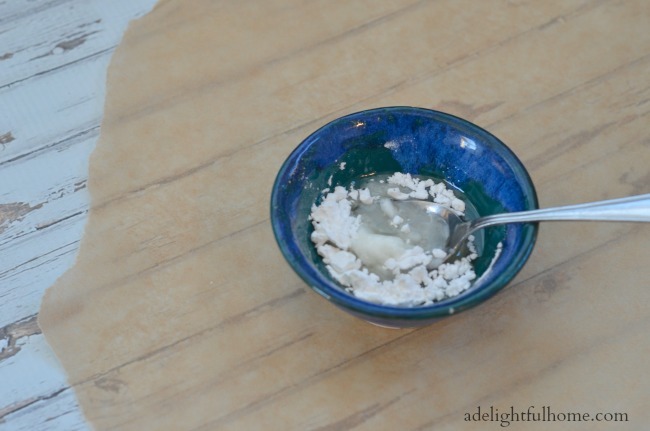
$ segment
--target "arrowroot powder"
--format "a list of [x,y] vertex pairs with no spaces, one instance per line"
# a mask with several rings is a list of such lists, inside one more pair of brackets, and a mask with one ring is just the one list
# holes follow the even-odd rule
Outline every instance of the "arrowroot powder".
[[476,276],[471,262],[478,257],[472,236],[468,241],[469,255],[447,263],[441,263],[446,254],[444,250],[449,233],[446,223],[427,214],[420,208],[399,202],[407,199],[428,200],[448,207],[462,216],[465,210],[465,202],[457,197],[444,183],[400,173],[389,175],[378,175],[347,188],[337,186],[332,190],[326,189],[320,204],[312,206],[310,217],[314,229],[311,239],[331,276],[350,293],[362,300],[383,305],[409,307],[426,305],[455,296],[468,289]]

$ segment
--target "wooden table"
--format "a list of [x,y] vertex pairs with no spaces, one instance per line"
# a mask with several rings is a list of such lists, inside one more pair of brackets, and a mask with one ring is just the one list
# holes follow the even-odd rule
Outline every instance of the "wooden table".
[[[271,246],[254,261],[267,272],[254,279],[265,286],[256,298],[220,293],[219,286],[231,286],[237,271],[220,270],[203,280],[185,268],[190,300],[174,291],[149,308],[120,309],[139,326],[138,343],[85,334],[86,346],[58,352],[72,380],[72,388],[36,323],[43,292],[73,264],[89,209],[88,158],[100,133],[106,67],[129,19],[143,15],[153,6],[153,1],[23,1],[0,3],[0,430],[88,429],[74,392],[98,429],[405,429],[410,430],[499,428],[498,420],[479,424],[463,418],[491,408],[561,412],[629,414],[628,421],[617,423],[512,423],[516,429],[643,429],[649,421],[650,386],[645,359],[648,355],[648,226],[633,224],[544,224],[533,256],[512,284],[488,303],[427,328],[399,332],[375,328],[337,312],[298,281]],[[197,2],[195,12],[166,0],[149,26],[150,46],[130,46],[134,75],[171,51],[187,60],[152,76],[145,88],[157,88],[156,98],[134,86],[133,99],[116,110],[105,131],[116,133],[121,120],[128,128],[150,113],[162,113],[179,98],[198,112],[214,98],[226,101],[214,141],[233,147],[217,158],[209,145],[168,161],[171,174],[161,180],[143,156],[140,171],[128,173],[147,186],[124,191],[109,175],[101,178],[108,186],[95,198],[94,217],[118,209],[121,197],[133,198],[124,225],[109,223],[104,235],[143,234],[125,224],[141,222],[160,187],[189,191],[181,178],[196,174],[208,182],[239,178],[238,158],[257,147],[259,176],[267,181],[289,150],[314,129],[338,116],[373,106],[414,105],[450,112],[483,126],[505,141],[529,168],[543,207],[650,192],[650,141],[647,130],[650,94],[650,6],[646,1],[443,1]],[[223,210],[180,195],[191,214],[169,213],[179,238],[166,234],[143,239],[128,271],[147,270],[162,285],[166,279],[185,280],[173,270],[176,248],[202,251],[186,263],[205,270],[215,253],[227,261],[227,251],[209,247],[227,233],[239,247],[267,236],[266,196],[261,192]],[[143,134],[165,140],[156,130],[184,132],[196,123],[178,113]],[[77,308],[122,302],[108,290],[79,297]],[[64,319],[47,318],[55,345],[84,328],[66,328]],[[234,114],[254,111],[255,106],[273,107],[253,126]],[[105,145],[97,155],[105,170],[123,161]],[[202,122],[191,134],[198,140],[215,132]],[[223,32],[210,33],[205,44],[192,30],[214,27]],[[225,228],[209,222],[234,213],[239,217]],[[112,422],[115,407],[137,409]],[[235,340],[226,354],[217,348],[226,339]],[[85,238],[95,243],[103,237],[92,229]],[[162,312],[170,313],[167,327],[156,318]],[[123,282],[141,290],[136,276]],[[88,361],[71,368],[76,354]],[[103,329],[119,328],[118,317]],[[176,15],[178,22],[155,26]],[[201,354],[215,357],[212,368]],[[113,272],[125,269],[115,258]],[[87,264],[89,247],[78,260]],[[159,154],[175,154],[163,144]],[[193,230],[203,222],[209,229]]]

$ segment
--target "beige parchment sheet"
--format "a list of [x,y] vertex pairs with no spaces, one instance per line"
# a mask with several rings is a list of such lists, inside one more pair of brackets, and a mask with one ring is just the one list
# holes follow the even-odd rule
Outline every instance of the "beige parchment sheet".
[[[584,1],[251,1],[165,0],[147,16],[132,24],[111,61],[101,138],[91,160],[89,186],[93,204],[76,265],[47,292],[38,321],[65,368],[88,420],[99,430],[349,430],[499,429],[499,423],[468,423],[465,415],[489,408],[563,412],[625,412],[630,419],[614,429],[639,429],[649,422],[650,380],[648,227],[638,224],[562,223],[542,225],[537,247],[526,267],[506,290],[480,307],[420,330],[393,331],[375,327],[338,311],[304,285],[281,258],[270,229],[268,210],[271,185],[284,158],[307,134],[340,115],[376,106],[411,105],[441,109],[479,123],[508,143],[530,169],[543,206],[557,205],[650,192],[648,133],[650,46],[648,1]],[[512,429],[613,429],[612,423],[518,423]]]

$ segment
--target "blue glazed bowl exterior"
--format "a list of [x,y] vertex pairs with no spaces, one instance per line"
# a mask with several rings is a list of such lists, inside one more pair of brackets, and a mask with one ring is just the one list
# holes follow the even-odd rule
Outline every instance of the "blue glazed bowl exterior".
[[[369,322],[388,327],[413,327],[427,325],[443,317],[465,310],[482,302],[504,287],[521,269],[532,251],[537,233],[537,224],[513,224],[485,229],[485,251],[475,263],[477,279],[471,288],[458,296],[441,301],[430,306],[409,308],[384,306],[361,301],[342,289],[328,274],[310,239],[312,228],[308,218],[312,206],[322,195],[322,189],[337,185],[348,186],[354,178],[379,173],[401,172],[428,176],[443,180],[462,191],[477,209],[480,215],[536,209],[538,204],[535,189],[525,167],[505,144],[485,130],[465,120],[442,112],[412,107],[387,107],[358,112],[332,121],[309,136],[291,153],[282,166],[273,185],[271,200],[271,223],[279,247],[290,266],[312,289],[343,310]],[[497,243],[502,243],[502,250],[497,259],[495,255]]]

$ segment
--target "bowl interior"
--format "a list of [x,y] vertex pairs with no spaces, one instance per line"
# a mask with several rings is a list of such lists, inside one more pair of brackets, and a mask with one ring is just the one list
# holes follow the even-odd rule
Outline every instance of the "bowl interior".
[[[293,269],[315,290],[330,300],[356,314],[413,319],[419,319],[445,315],[472,306],[494,293],[512,279],[524,264],[533,247],[536,234],[536,224],[509,225],[484,229],[484,253],[474,262],[478,280],[472,288],[460,295],[426,307],[408,308],[379,306],[358,300],[341,289],[329,275],[309,238],[313,229],[308,219],[312,204],[320,200],[324,189],[340,185],[347,187],[354,179],[375,174],[401,172],[427,176],[442,180],[463,192],[481,215],[538,208],[536,194],[530,177],[519,160],[502,142],[484,130],[462,119],[440,112],[418,108],[394,107],[375,109],[345,116],[326,125],[305,139],[288,158],[280,170],[273,188],[271,203],[272,225],[280,248]],[[484,274],[494,258],[497,246],[501,242],[504,248],[488,273]]]

